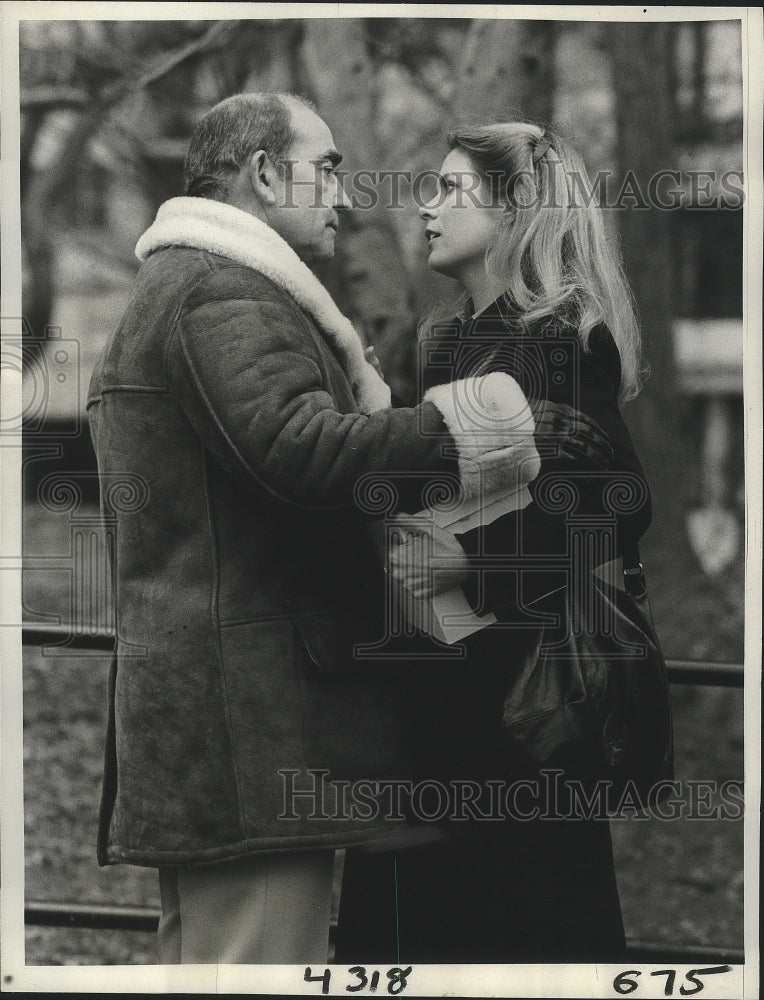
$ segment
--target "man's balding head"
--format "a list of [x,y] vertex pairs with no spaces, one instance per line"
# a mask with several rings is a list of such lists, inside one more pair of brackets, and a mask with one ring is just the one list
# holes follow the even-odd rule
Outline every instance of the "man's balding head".
[[341,156],[335,147],[331,130],[308,101],[288,94],[255,93],[237,95],[223,101],[204,116],[194,132],[185,164],[186,195],[223,201],[268,223],[305,261],[332,258],[339,222],[338,213],[348,207],[337,171]]
[[292,125],[292,110],[296,105],[315,110],[310,101],[290,94],[264,93],[247,93],[232,96],[222,101],[205,114],[194,130],[184,167],[185,191],[187,195],[222,200],[227,200],[229,182],[247,163],[256,151],[264,150],[278,169],[282,170],[281,161],[288,156],[294,137]]

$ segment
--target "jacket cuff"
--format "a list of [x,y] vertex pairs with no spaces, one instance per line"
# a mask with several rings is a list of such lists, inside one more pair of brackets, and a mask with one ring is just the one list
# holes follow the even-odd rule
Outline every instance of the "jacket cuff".
[[456,446],[462,491],[462,514],[481,510],[504,499],[516,497],[515,508],[526,506],[530,499],[526,486],[538,476],[541,462],[534,441],[535,422],[527,400],[515,379],[503,372],[493,372],[486,375],[468,378],[432,387],[423,397],[437,407]]

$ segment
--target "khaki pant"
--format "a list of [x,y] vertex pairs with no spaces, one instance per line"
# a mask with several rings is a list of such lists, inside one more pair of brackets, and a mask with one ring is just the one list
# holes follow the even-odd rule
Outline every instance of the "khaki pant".
[[251,856],[244,860],[213,865],[158,869],[162,912],[158,928],[159,958],[161,964],[197,963],[325,964],[327,959],[334,859],[334,851],[327,851]]

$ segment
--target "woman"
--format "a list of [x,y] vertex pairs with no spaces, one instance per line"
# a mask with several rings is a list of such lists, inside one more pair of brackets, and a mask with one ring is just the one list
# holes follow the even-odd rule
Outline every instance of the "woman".
[[[431,268],[455,279],[464,293],[453,313],[430,325],[421,346],[420,388],[428,395],[448,390],[456,382],[492,372],[507,372],[521,389],[533,416],[540,468],[518,508],[455,536],[431,527],[433,563],[412,564],[409,547],[392,551],[389,569],[401,585],[421,596],[461,584],[475,612],[496,620],[465,640],[466,662],[435,671],[421,668],[418,776],[447,783],[456,778],[476,779],[480,791],[468,810],[438,825],[444,841],[391,855],[347,852],[335,960],[397,962],[618,961],[623,957],[624,937],[607,821],[579,819],[563,821],[563,802],[513,797],[510,816],[491,799],[491,782],[530,776],[503,723],[513,669],[524,656],[535,655],[543,615],[560,608],[559,598],[607,561],[623,555],[633,565],[636,542],[650,522],[649,493],[618,405],[639,392],[639,333],[617,253],[609,246],[582,161],[563,139],[530,123],[488,125],[453,132],[434,198],[421,208]],[[609,490],[621,482],[635,500],[613,512]]]

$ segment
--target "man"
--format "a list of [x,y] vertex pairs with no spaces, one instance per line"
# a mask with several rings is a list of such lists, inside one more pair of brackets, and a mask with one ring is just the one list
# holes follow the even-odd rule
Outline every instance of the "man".
[[[135,250],[143,262],[127,312],[106,346],[92,380],[88,409],[101,477],[104,512],[117,518],[114,564],[118,644],[110,678],[110,714],[99,836],[99,861],[158,867],[161,892],[160,955],[163,962],[326,962],[334,848],[379,839],[391,831],[380,815],[345,815],[332,794],[336,782],[398,774],[405,751],[405,695],[400,674],[352,657],[353,643],[366,634],[370,610],[383,608],[382,573],[353,494],[371,473],[399,476],[403,484],[415,472],[456,474],[460,466],[443,451],[461,447],[456,417],[427,401],[415,409],[389,409],[389,389],[365,356],[354,330],[306,265],[333,256],[339,215],[347,206],[335,171],[340,160],[330,129],[308,104],[289,95],[250,94],[231,97],[207,113],[194,132],[186,163],[187,197],[167,201]],[[111,507],[109,483],[123,474],[141,477],[145,502]],[[403,508],[418,509],[419,499],[400,487]]]

